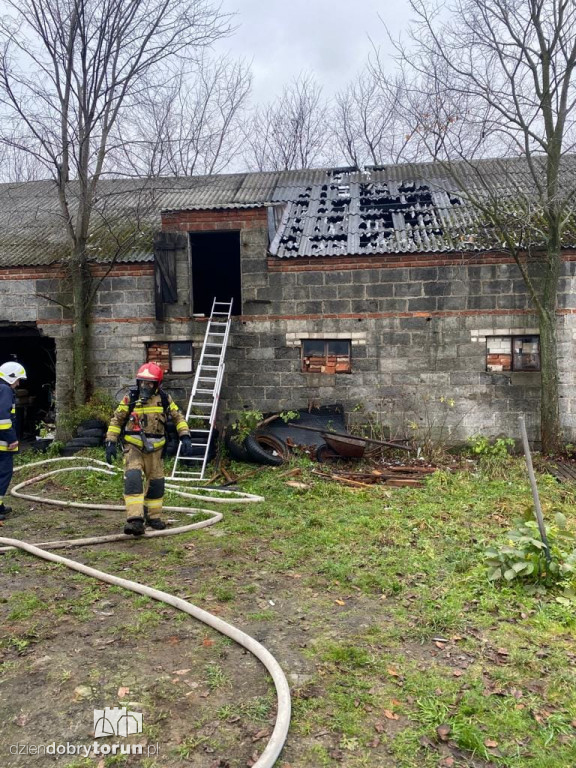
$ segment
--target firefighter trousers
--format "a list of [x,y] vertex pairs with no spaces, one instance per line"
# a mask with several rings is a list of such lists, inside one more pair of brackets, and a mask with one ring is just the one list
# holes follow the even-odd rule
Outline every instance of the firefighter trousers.
[[13,470],[14,452],[2,451],[0,453],[0,504],[2,504],[12,478]]
[[124,449],[124,496],[127,518],[136,517],[144,517],[145,511],[148,518],[158,518],[161,513],[165,486],[164,469],[161,450],[145,453],[134,445],[127,444]]

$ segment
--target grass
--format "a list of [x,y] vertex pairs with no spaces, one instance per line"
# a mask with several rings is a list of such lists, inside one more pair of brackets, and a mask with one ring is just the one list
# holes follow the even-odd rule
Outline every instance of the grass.
[[[575,601],[558,602],[560,589],[539,595],[530,594],[519,584],[496,586],[488,581],[482,553],[488,544],[502,544],[515,520],[532,506],[523,462],[510,460],[503,471],[439,472],[427,479],[425,489],[350,489],[316,478],[304,460],[295,463],[308,490],[288,487],[277,469],[267,469],[245,482],[243,489],[266,497],[265,503],[222,508],[225,518],[216,537],[207,530],[181,537],[135,542],[125,549],[111,547],[82,550],[83,562],[177,593],[241,627],[253,621],[288,673],[295,671],[292,724],[283,762],[295,768],[392,765],[396,768],[436,768],[443,754],[453,753],[455,766],[491,764],[500,768],[544,768],[576,764],[576,653],[572,644],[576,621]],[[233,730],[238,719],[257,730],[274,718],[274,694],[236,693],[239,671],[235,646],[202,630],[197,637],[178,613],[169,615],[155,602],[68,573],[63,581],[75,588],[58,599],[49,579],[35,591],[16,591],[0,608],[16,625],[0,641],[17,659],[43,638],[34,634],[36,623],[67,615],[81,621],[94,619],[94,605],[105,597],[130,607],[114,631],[124,638],[146,639],[169,620],[174,630],[192,635],[191,656],[171,669],[195,665],[195,676],[211,693],[200,705],[207,710],[214,696],[212,719]],[[538,478],[545,518],[562,511],[575,531],[576,492],[541,474]],[[154,714],[160,706],[177,708],[183,697],[177,685],[159,678],[146,699]],[[183,760],[218,744],[200,723],[173,750]],[[91,499],[119,503],[121,479],[88,473]],[[66,474],[54,482],[65,498],[82,497],[84,479]],[[438,726],[450,727],[447,753],[439,753]],[[22,558],[9,555],[3,562],[15,575],[21,570]],[[119,516],[94,519],[103,529]]]

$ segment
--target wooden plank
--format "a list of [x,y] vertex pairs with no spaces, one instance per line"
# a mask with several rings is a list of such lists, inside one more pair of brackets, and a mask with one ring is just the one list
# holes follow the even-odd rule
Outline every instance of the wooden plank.
[[412,478],[408,478],[394,477],[386,480],[385,485],[393,487],[424,487],[422,481]]
[[576,482],[576,468],[561,462],[554,464],[549,464],[546,468],[555,478],[562,482]]

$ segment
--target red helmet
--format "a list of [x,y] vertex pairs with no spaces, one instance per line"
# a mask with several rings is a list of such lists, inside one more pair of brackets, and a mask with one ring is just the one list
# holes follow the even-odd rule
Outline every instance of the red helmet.
[[153,381],[160,385],[163,379],[163,370],[157,363],[149,362],[141,366],[138,370],[136,376],[136,380],[149,381]]

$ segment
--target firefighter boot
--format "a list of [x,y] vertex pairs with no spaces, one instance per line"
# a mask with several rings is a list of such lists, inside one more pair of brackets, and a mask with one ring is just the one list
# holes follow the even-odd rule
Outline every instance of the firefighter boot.
[[166,529],[167,525],[165,521],[158,517],[149,517],[146,513],[145,520],[146,525],[153,529],[158,530],[162,530]]
[[144,518],[137,516],[139,517],[132,517],[128,518],[124,527],[124,533],[128,535],[140,536],[144,534],[145,532]]
[[8,515],[12,512],[12,508],[3,504],[0,504],[0,521],[2,521],[6,520]]

